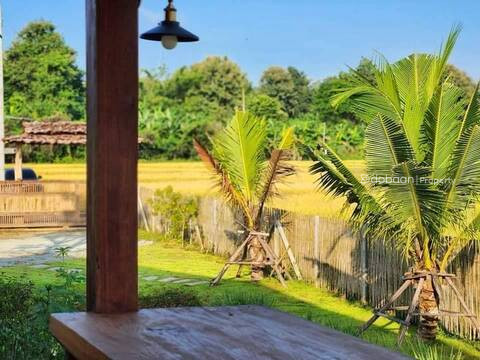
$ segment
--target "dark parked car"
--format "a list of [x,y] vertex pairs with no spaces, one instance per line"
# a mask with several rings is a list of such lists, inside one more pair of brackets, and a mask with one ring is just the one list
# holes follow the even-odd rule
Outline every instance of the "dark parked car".
[[[22,168],[22,176],[23,180],[38,180],[40,179],[32,168]],[[14,181],[15,179],[15,174],[14,169],[9,168],[11,169],[5,169],[5,180],[8,181]]]

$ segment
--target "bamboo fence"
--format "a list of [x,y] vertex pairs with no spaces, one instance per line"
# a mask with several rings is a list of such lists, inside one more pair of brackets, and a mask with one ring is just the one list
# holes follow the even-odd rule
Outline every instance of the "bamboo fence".
[[20,181],[18,182],[9,181],[5,182],[0,182],[0,228],[23,228],[46,227],[84,226],[86,221],[86,189],[85,182],[65,181]]

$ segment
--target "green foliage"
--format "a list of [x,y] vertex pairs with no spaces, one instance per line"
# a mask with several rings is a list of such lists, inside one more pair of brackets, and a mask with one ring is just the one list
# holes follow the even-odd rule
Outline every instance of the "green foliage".
[[141,308],[165,308],[184,307],[201,306],[202,304],[200,299],[196,293],[192,290],[183,288],[169,288],[158,291],[144,295],[140,295],[139,302]]
[[64,114],[74,119],[84,118],[85,96],[85,89],[82,78],[83,74],[75,63],[75,51],[67,46],[53,24],[46,21],[36,21],[28,24],[17,36],[10,48],[6,51],[4,69],[6,112],[10,115],[40,118],[57,114]]
[[476,86],[475,82],[463,71],[452,64],[447,64],[444,77],[446,78],[448,75],[449,82],[462,89],[464,94],[466,98],[470,98],[474,91]]
[[[308,147],[314,148],[319,142],[324,140],[341,155],[356,158],[362,158],[363,152],[364,131],[363,126],[357,125],[353,125],[351,121],[344,119],[340,120],[335,123],[324,122],[313,114],[308,114],[300,118],[288,119],[280,127],[274,120],[269,120],[267,128],[269,147],[273,147],[280,139],[285,128],[292,127],[295,129],[295,136],[298,141]],[[304,146],[297,148],[295,156],[298,159],[308,159],[309,155]]]
[[288,116],[282,109],[282,105],[278,99],[269,96],[264,94],[254,93],[248,97],[247,102],[247,108],[249,112],[258,117],[266,119],[272,122],[272,124],[276,129],[281,128],[280,123],[286,120]]
[[185,196],[180,193],[175,192],[171,186],[169,186],[163,189],[158,189],[155,193],[154,198],[150,202],[154,214],[160,216],[162,220],[162,224],[164,228],[164,233],[171,238],[184,241],[185,232],[187,229],[188,223],[196,217],[198,210],[198,203],[196,199],[189,196]]
[[225,57],[208,57],[203,61],[188,67],[183,67],[175,72],[171,76],[167,76],[164,67],[151,71],[144,71],[140,83],[140,122],[139,127],[140,135],[146,140],[141,146],[140,156],[144,158],[188,159],[194,157],[195,153],[191,145],[192,138],[197,138],[204,141],[218,129],[220,128],[225,119],[233,115],[235,108],[240,107],[242,103],[242,91],[249,91],[250,85],[246,77],[237,65]]
[[188,67],[183,67],[175,72],[165,83],[165,96],[175,104],[180,104],[184,107],[186,112],[193,112],[201,114],[208,117],[212,122],[224,122],[224,119],[230,117],[236,108],[241,106],[242,96],[242,92],[248,90],[250,86],[245,74],[243,74],[239,66],[225,57],[208,57],[201,62]]
[[18,280],[2,274],[0,278],[0,293],[2,297],[0,304],[0,359],[63,359],[64,355],[62,347],[53,337],[48,328],[48,317],[52,312],[69,311],[79,307],[78,298],[83,305],[84,296],[73,290],[71,282],[56,286],[47,286],[42,292],[35,288],[33,283],[22,279]]
[[311,103],[309,84],[310,82],[305,74],[294,67],[290,67],[286,69],[279,67],[269,67],[262,75],[259,89],[260,93],[264,94],[276,99],[281,103],[283,111],[291,117],[300,116],[308,112]]
[[206,141],[209,134],[213,133],[215,124],[212,124],[207,117],[203,117],[199,114],[194,112],[187,113],[185,109],[181,106],[169,108],[163,111],[160,107],[152,110],[148,107],[141,104],[139,118],[139,131],[143,141],[140,147],[140,158],[183,159],[193,158],[195,154],[192,144],[192,138],[198,138]]

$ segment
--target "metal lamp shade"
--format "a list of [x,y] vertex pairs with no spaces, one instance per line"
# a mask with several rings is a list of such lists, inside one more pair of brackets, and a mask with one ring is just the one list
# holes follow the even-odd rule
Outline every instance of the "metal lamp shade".
[[142,39],[156,41],[161,41],[163,36],[176,36],[179,42],[194,42],[199,41],[199,37],[188,31],[180,26],[179,22],[175,21],[162,21],[158,26],[142,34],[141,37]]

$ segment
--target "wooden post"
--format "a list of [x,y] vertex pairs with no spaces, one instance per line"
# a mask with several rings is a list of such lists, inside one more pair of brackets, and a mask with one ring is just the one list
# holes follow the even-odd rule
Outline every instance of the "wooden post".
[[360,233],[360,266],[361,276],[360,280],[361,290],[361,300],[362,304],[367,304],[367,297],[368,285],[367,281],[368,276],[367,259],[368,254],[367,251],[367,239],[363,230]]
[[319,239],[320,241],[319,231],[320,223],[319,225],[320,220],[319,216],[315,216],[314,221],[314,266],[315,286],[319,287],[319,274],[320,252],[320,246]]
[[283,228],[282,224],[277,219],[276,223],[276,227],[277,229],[284,246],[286,250],[293,268],[298,280],[303,280],[299,267],[289,243]]
[[139,211],[145,226],[146,231],[150,232],[151,231],[150,228],[146,215],[145,208],[144,210],[143,202],[141,196],[140,187],[138,187],[138,209]]
[[16,145],[15,158],[14,171],[15,181],[19,181],[23,180],[23,175],[22,170],[23,162],[22,147],[20,143],[17,143]]
[[138,105],[138,1],[126,0],[86,0],[87,36],[87,175],[87,310],[99,313],[116,313],[136,311],[138,299],[137,258],[137,197]]

